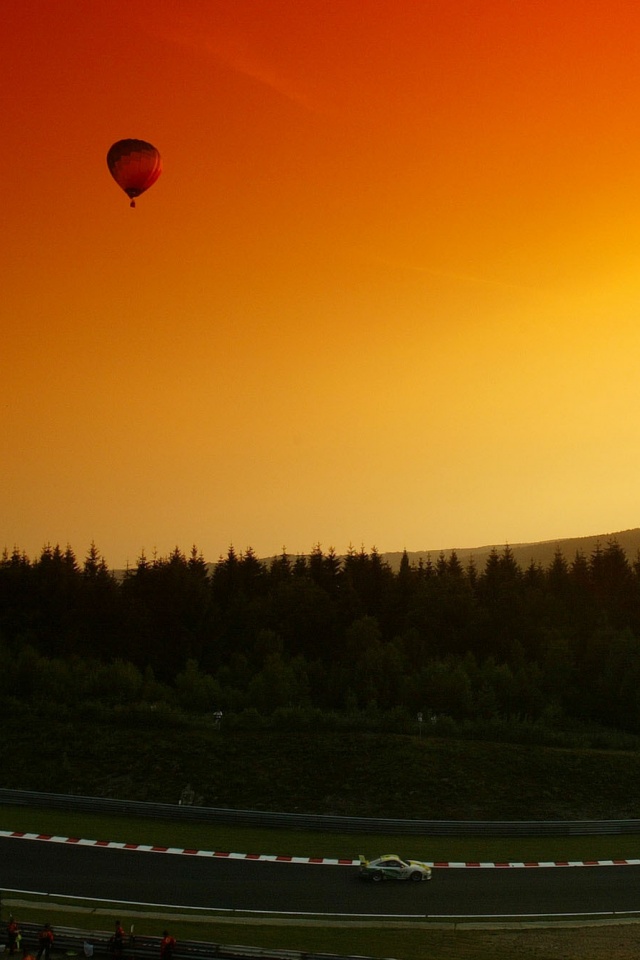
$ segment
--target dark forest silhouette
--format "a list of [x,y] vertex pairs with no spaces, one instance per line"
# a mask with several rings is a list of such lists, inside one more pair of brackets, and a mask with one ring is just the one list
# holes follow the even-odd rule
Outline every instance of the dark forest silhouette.
[[251,549],[237,554],[233,548],[211,568],[195,547],[187,556],[177,548],[165,558],[143,556],[121,577],[114,576],[93,544],[81,563],[70,548],[46,546],[35,561],[16,550],[0,559],[0,657],[21,696],[103,701],[110,704],[167,703],[193,713],[255,709],[262,716],[286,708],[354,713],[365,710],[396,711],[415,718],[417,711],[458,721],[519,718],[541,723],[592,722],[640,733],[640,558],[631,563],[617,542],[612,540],[568,561],[558,548],[547,568],[533,562],[522,569],[509,546],[491,552],[482,571],[471,560],[463,565],[455,551],[413,565],[405,553],[395,573],[377,551],[351,550],[343,558],[318,546],[307,556],[281,556],[262,562]]

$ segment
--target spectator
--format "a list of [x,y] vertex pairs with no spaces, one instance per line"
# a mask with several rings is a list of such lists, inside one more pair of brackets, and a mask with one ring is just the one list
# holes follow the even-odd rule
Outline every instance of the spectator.
[[109,947],[115,959],[118,960],[123,957],[125,932],[121,925],[120,920],[116,920],[114,933],[109,942]]
[[19,947],[21,938],[21,932],[18,924],[14,917],[10,915],[7,927],[7,945],[9,954],[14,955]]
[[36,956],[36,960],[40,960],[44,955],[44,960],[50,960],[51,949],[54,939],[54,933],[49,923],[45,923],[38,936],[38,941],[39,945],[38,952]]
[[169,934],[168,930],[164,930],[160,946],[160,960],[172,960],[174,949],[176,945],[176,941],[174,937]]

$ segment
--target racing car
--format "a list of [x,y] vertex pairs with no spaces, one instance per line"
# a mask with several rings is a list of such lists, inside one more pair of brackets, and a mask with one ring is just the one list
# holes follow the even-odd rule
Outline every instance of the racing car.
[[432,868],[426,863],[415,860],[407,860],[395,855],[384,855],[370,862],[360,853],[359,858],[359,875],[361,879],[377,882],[384,880],[410,880],[415,881],[430,880],[432,876]]

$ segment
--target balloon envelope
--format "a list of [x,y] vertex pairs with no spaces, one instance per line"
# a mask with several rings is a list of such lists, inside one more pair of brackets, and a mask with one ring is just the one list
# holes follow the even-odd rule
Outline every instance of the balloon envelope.
[[111,174],[118,184],[131,199],[131,206],[135,206],[135,198],[141,194],[154,184],[162,172],[162,161],[158,150],[151,144],[145,141],[134,139],[123,139],[113,144],[107,154],[107,163]]

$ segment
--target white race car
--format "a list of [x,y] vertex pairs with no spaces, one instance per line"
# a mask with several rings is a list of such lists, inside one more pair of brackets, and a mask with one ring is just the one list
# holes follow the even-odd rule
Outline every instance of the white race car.
[[415,881],[430,880],[432,876],[432,869],[428,864],[420,861],[403,859],[396,855],[384,855],[369,862],[363,855],[359,855],[361,879],[376,881],[387,880],[410,880]]

